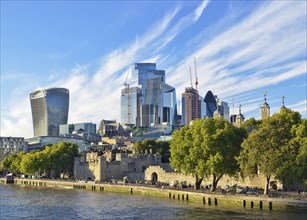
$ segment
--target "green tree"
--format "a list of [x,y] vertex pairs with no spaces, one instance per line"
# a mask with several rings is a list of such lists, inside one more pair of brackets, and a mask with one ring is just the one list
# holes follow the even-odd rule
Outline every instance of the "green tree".
[[25,155],[24,156],[20,164],[21,168],[21,172],[25,174],[33,175],[37,172],[39,171],[38,154],[40,153],[32,151],[34,152],[30,152]]
[[63,176],[68,173],[71,176],[73,173],[74,162],[74,158],[78,156],[78,145],[72,143],[68,143],[62,142],[55,146],[55,148],[56,160],[56,166],[60,173],[63,173]]
[[240,173],[244,176],[252,176],[257,174],[258,169],[265,176],[266,180],[264,194],[268,196],[270,178],[274,175],[290,160],[291,156],[284,154],[288,151],[294,151],[290,149],[288,144],[294,134],[294,129],[300,122],[300,116],[298,112],[294,112],[286,108],[282,108],[279,113],[275,114],[270,118],[263,120],[258,129],[249,134],[248,138],[242,143],[242,149],[238,158],[237,158],[242,172]]
[[1,168],[4,169],[5,169],[10,172],[18,173],[22,172],[20,170],[20,163],[22,159],[25,154],[24,152],[16,152],[4,158],[4,159],[1,164]]
[[251,118],[243,122],[242,126],[241,126],[248,134],[255,130],[260,126],[262,122],[261,120],[257,120],[253,118]]
[[298,125],[294,125],[292,130],[294,134],[294,136],[286,145],[282,147],[282,157],[283,163],[281,167],[277,170],[276,175],[279,180],[281,180],[286,187],[294,188],[295,184],[304,184],[306,180],[307,176],[307,120],[302,118],[302,122]]
[[2,162],[1,163],[1,168],[2,170],[6,170],[10,172],[12,171],[11,168],[11,167],[13,160],[13,155],[15,154],[12,154],[4,158]]
[[229,176],[235,175],[239,168],[236,162],[235,157],[240,153],[240,145],[246,133],[243,129],[237,128],[225,120],[219,119],[199,119],[193,121],[192,125],[183,127],[173,133],[170,148],[171,156],[170,158],[171,166],[179,171],[187,174],[191,174],[196,178],[195,183],[196,189],[199,189],[203,178],[211,176],[213,179],[211,191],[215,191],[219,180],[226,174],[231,175]]

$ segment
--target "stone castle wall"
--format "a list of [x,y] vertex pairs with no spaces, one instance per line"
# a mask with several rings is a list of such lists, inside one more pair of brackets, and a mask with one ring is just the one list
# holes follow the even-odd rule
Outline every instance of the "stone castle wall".
[[[157,181],[166,183],[171,184],[174,180],[178,180],[180,182],[186,181],[188,185],[189,184],[194,185],[195,183],[195,179],[196,178],[191,175],[186,175],[182,173],[172,172],[167,172],[162,168],[159,166],[149,166],[145,171],[145,180],[151,181],[153,173],[157,173]],[[253,178],[247,178],[243,179],[239,177],[235,178],[236,177],[229,177],[228,175],[224,175],[220,180],[219,179],[218,186],[225,190],[228,186],[236,185],[235,184],[242,186],[247,186],[253,188],[264,188],[265,184],[265,178],[263,174],[259,174]],[[203,180],[202,185],[203,187],[208,186],[212,184],[212,177]],[[274,181],[278,182],[273,176],[270,181]],[[279,189],[281,186],[278,185]]]

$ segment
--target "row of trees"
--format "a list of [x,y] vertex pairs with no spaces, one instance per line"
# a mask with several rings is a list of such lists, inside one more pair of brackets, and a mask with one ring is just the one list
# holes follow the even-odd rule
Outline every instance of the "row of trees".
[[171,166],[178,171],[193,175],[196,178],[195,185],[198,190],[203,179],[212,176],[213,181],[211,190],[215,191],[219,180],[224,175],[235,176],[240,173],[243,178],[248,177],[252,177],[257,174],[258,170],[265,175],[266,180],[265,193],[267,195],[270,178],[274,175],[287,186],[290,187],[297,183],[305,183],[307,175],[307,134],[307,124],[306,119],[302,119],[299,113],[285,108],[281,108],[280,112],[265,120],[259,120],[251,119],[246,121],[240,129],[221,119],[202,119],[194,120],[192,125],[184,127],[174,132],[172,138],[170,148],[171,155],[170,160]]
[[20,152],[12,154],[4,159],[1,164],[1,170],[5,169],[10,172],[28,174],[33,175],[38,173],[39,175],[44,174],[48,177],[50,177],[51,170],[55,172],[56,177],[60,177],[60,174],[72,176],[73,175],[74,157],[78,157],[78,145],[72,143],[68,143],[62,142],[58,144],[50,145],[45,146],[44,150],[38,152],[34,151],[28,153]]

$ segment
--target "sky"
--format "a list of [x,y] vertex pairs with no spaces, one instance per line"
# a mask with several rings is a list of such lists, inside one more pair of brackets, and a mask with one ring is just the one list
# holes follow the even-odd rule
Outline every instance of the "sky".
[[282,96],[285,96],[285,106],[301,113],[302,117],[306,119],[307,49],[307,1],[5,1],[1,1],[1,136],[18,136],[28,138],[33,137],[33,128],[29,94],[35,90],[53,87],[63,87],[70,90],[70,102],[68,123],[92,122],[98,125],[102,119],[113,119],[120,120],[120,95],[127,76],[130,81],[136,79],[129,71],[132,64],[140,62],[157,62],[157,69],[166,70],[166,82],[176,88],[177,100],[180,100],[185,87],[191,86],[189,67],[192,67],[192,81],[195,81],[194,57],[197,63],[198,87],[200,95],[204,97],[209,89],[222,100],[228,102],[231,114],[238,114],[238,105],[242,105],[242,112],[246,118],[260,119],[260,107],[263,102],[265,90],[267,94],[267,101],[271,108],[271,114],[278,112],[282,104]]

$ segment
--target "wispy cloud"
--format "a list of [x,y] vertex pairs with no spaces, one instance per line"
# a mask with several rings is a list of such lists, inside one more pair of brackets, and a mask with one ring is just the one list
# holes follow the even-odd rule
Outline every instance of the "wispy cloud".
[[[70,89],[70,110],[69,119],[70,123],[90,121],[97,123],[103,118],[120,119],[120,95],[122,86],[129,71],[129,67],[136,62],[157,62],[158,68],[167,70],[167,82],[176,88],[179,99],[185,87],[190,85],[188,68],[193,65],[193,58],[197,57],[197,62],[200,94],[204,95],[210,89],[222,99],[229,100],[233,97],[243,105],[242,112],[253,112],[259,107],[258,103],[264,96],[259,94],[260,98],[252,98],[252,90],[264,88],[306,74],[306,32],[305,25],[306,19],[305,2],[289,2],[285,1],[261,2],[259,6],[248,15],[239,20],[236,13],[241,14],[241,9],[227,15],[227,19],[222,16],[216,28],[211,26],[203,30],[191,40],[187,40],[185,46],[181,47],[179,52],[176,48],[168,46],[189,27],[198,22],[205,16],[205,9],[209,6],[209,1],[203,1],[193,10],[181,16],[182,9],[179,5],[154,24],[148,26],[148,30],[145,34],[138,36],[127,45],[122,45],[100,58],[98,70],[93,72],[87,65],[78,64],[70,70],[68,76],[58,76],[52,84],[43,86],[62,86]],[[28,137],[32,137],[32,126],[30,108],[28,97],[23,96],[19,101],[18,108],[26,111],[7,109],[5,118],[1,117],[1,135],[22,135]],[[293,109],[303,111],[305,102],[292,107]],[[235,113],[239,110],[236,104]]]
[[205,9],[208,5],[210,1],[209,0],[205,0],[205,2],[204,0],[194,12],[193,22],[194,20],[194,22],[197,21],[198,21],[198,20],[202,14]]
[[[69,88],[70,92],[70,102],[69,123],[73,123],[83,121],[99,122],[103,118],[116,119],[120,119],[120,93],[128,71],[130,66],[135,62],[147,61],[154,62],[163,61],[170,56],[163,54],[163,58],[159,53],[166,47],[168,43],[182,31],[197,20],[204,10],[208,2],[199,4],[201,5],[191,13],[182,18],[178,21],[173,20],[181,9],[180,5],[176,7],[172,11],[164,16],[162,20],[152,25],[144,35],[136,37],[135,41],[130,44],[121,46],[121,47],[112,51],[108,54],[102,57],[100,61],[100,66],[94,74],[89,73],[88,66],[77,64],[66,75],[59,78],[59,75],[49,77],[49,80],[54,80],[54,82],[46,87],[53,86]],[[27,137],[32,137],[32,125],[29,98],[23,96],[18,104],[21,109],[27,109],[27,111],[18,111],[12,112],[8,109],[9,117],[5,116],[6,120],[1,120],[1,134],[23,134]],[[160,45],[158,51],[156,45]],[[20,128],[27,128],[26,131]],[[170,23],[174,23],[171,28]],[[193,13],[195,15],[193,20]]]
[[[188,79],[188,68],[193,62],[193,57],[197,58],[200,87],[200,93],[204,94],[209,88],[224,98],[229,98],[245,92],[284,81],[306,73],[306,33],[305,27],[306,15],[304,8],[304,2],[288,3],[290,2],[264,2],[261,6],[247,17],[231,26],[225,26],[220,34],[212,37],[203,41],[199,37],[198,49],[188,56],[170,73],[168,77],[170,81],[177,85],[179,91],[183,91],[184,87],[188,85],[185,81]],[[185,77],[177,77],[183,73],[181,72],[185,72]]]

